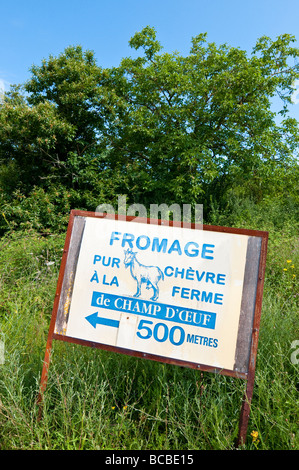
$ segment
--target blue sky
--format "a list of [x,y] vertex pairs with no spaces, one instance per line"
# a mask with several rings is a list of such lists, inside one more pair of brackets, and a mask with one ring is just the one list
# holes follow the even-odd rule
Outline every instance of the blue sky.
[[[7,88],[14,83],[22,83],[30,77],[29,67],[33,64],[39,65],[43,58],[61,53],[69,45],[81,44],[84,49],[94,50],[98,65],[104,67],[117,66],[121,59],[133,53],[128,44],[129,39],[146,25],[154,26],[157,31],[158,38],[167,52],[178,51],[182,54],[188,54],[192,37],[202,32],[208,32],[208,41],[220,44],[224,43],[244,49],[250,52],[259,37],[266,35],[274,39],[281,34],[287,33],[295,35],[299,42],[299,0],[155,0],[11,0],[7,2],[2,0],[0,7],[1,26],[0,31],[0,86]],[[299,98],[298,104],[293,106],[293,111],[299,120]]]

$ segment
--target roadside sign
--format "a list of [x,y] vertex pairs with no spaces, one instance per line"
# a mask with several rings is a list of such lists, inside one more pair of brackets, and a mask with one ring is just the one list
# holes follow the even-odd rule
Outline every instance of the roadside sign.
[[[242,378],[253,384],[256,351],[259,326],[267,241],[267,232],[211,226],[203,226],[203,230],[181,227],[174,223],[172,227],[160,221],[151,224],[151,219],[137,220],[132,217],[120,217],[77,211],[72,211],[67,234],[48,339],[47,351],[51,349],[52,338],[150,359]],[[45,388],[49,358],[46,353],[41,388]]]

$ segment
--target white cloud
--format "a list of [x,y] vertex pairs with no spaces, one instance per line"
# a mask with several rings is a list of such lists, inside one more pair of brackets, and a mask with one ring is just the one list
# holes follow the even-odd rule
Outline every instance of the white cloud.
[[294,83],[294,87],[296,88],[291,97],[293,103],[295,104],[299,104],[299,80],[296,80]]

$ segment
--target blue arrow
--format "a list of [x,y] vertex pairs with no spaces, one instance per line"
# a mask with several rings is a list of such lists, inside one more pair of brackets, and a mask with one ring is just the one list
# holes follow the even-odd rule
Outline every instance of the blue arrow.
[[97,324],[100,324],[112,327],[118,328],[119,326],[119,321],[110,319],[104,318],[98,316],[98,312],[96,312],[92,314],[85,317],[86,320],[95,328],[96,328]]

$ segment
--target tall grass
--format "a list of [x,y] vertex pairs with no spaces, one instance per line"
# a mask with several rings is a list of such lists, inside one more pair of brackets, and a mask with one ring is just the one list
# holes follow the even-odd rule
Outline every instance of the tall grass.
[[[0,449],[232,449],[237,436],[239,415],[245,383],[241,380],[196,371],[65,343],[54,341],[48,384],[44,398],[43,417],[39,422],[36,402],[48,330],[64,239],[64,235],[55,235],[44,238],[30,232],[13,234],[2,238],[0,249],[0,317],[1,333],[5,343],[5,362],[0,367]],[[296,291],[299,260],[298,240],[290,228],[279,233],[271,234],[264,297],[256,376],[246,449],[298,449],[298,365],[291,360],[292,342],[299,339],[298,322],[298,295]],[[250,434],[253,430],[258,432],[258,439],[253,439]]]

